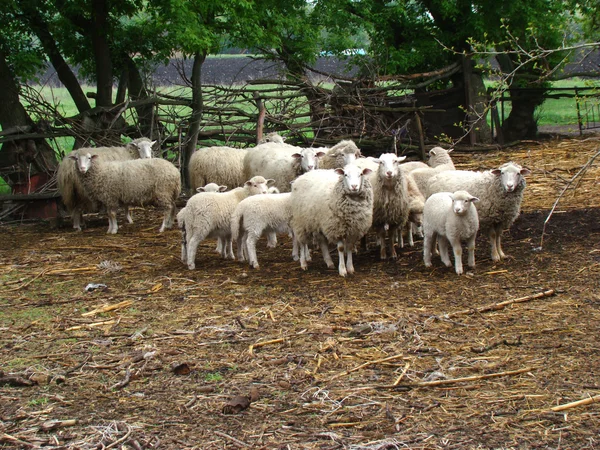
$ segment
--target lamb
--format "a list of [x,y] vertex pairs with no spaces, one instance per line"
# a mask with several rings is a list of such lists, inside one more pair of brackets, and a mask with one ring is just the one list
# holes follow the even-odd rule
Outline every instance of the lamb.
[[434,194],[427,199],[424,206],[423,217],[424,243],[423,247],[424,261],[426,267],[431,267],[431,255],[437,237],[440,256],[444,264],[448,267],[452,266],[448,253],[448,244],[452,245],[455,261],[455,270],[458,275],[463,274],[462,255],[462,241],[467,241],[468,255],[468,267],[475,268],[475,241],[479,225],[478,213],[474,203],[480,200],[476,197],[472,196],[468,191],[460,190],[453,193],[449,192],[439,192]]
[[319,243],[327,266],[331,269],[334,265],[329,253],[328,242],[337,244],[339,259],[338,272],[343,277],[354,273],[352,252],[356,244],[371,228],[373,217],[373,189],[367,177],[371,169],[361,168],[354,164],[333,170],[317,170],[306,173],[294,181],[290,200],[292,213],[291,226],[300,248],[300,263],[303,270],[307,270],[308,252],[308,245],[315,237]]
[[[98,155],[103,161],[120,161],[139,158],[152,158],[152,147],[156,141],[152,141],[147,138],[139,138],[123,146],[112,147],[82,148],[75,150],[63,158],[57,170],[57,178],[58,190],[61,195],[64,204],[73,221],[73,228],[81,232],[82,218],[83,211],[97,211],[98,205],[89,198],[86,194],[82,183],[78,175],[76,166],[72,163],[70,155],[76,156],[80,154],[85,154]],[[133,223],[127,207],[127,219],[129,223]]]
[[449,153],[453,150],[446,150],[440,147],[434,147],[429,152],[429,158],[428,163],[430,167],[426,168],[420,168],[410,171],[411,174],[420,191],[425,194],[429,180],[440,172],[451,170],[455,170],[455,166]]
[[321,159],[319,163],[319,168],[324,169],[332,169],[341,168],[361,157],[361,153],[359,149],[352,140],[343,140],[334,146],[328,149],[323,148],[322,150],[325,150],[325,154]]
[[[290,227],[291,214],[290,201],[291,193],[282,193],[253,196],[246,198],[239,203],[233,213],[231,227],[232,237],[237,243],[238,261],[245,261],[244,252],[247,256],[249,264],[257,270],[259,266],[256,251],[256,243],[264,233],[273,234],[277,233],[284,234],[292,233],[293,245],[292,255],[295,261],[299,258],[297,243]],[[275,248],[276,240],[269,239],[266,247]]]
[[206,186],[196,188],[196,192],[198,193],[205,192],[224,192],[227,190],[227,186],[223,185],[219,185],[215,183],[209,183],[205,185]]
[[270,143],[266,143],[249,150],[244,159],[244,176],[248,178],[259,175],[269,178],[275,179],[275,186],[281,193],[290,191],[290,184],[295,178],[303,173],[313,170],[318,167],[318,159],[326,154],[322,151],[309,148],[300,148],[286,144]]
[[362,159],[357,162],[361,167],[366,166],[374,171],[368,176],[373,189],[374,200],[373,227],[377,234],[380,247],[380,257],[383,261],[387,256],[385,241],[386,230],[389,236],[391,258],[396,259],[395,239],[397,232],[403,228],[408,221],[409,211],[408,179],[401,168],[401,163],[406,157],[399,157],[392,153],[386,153],[377,158]]
[[[422,236],[421,227],[422,229],[423,210],[425,201],[425,198],[416,186],[412,176],[408,175],[407,178],[407,184],[408,188],[407,192],[409,201],[408,206],[409,212],[408,221],[404,229],[407,235],[408,243],[411,247],[414,246],[413,234],[416,232]],[[400,233],[400,247],[403,248],[404,244],[402,233]]]
[[70,158],[76,161],[79,177],[88,196],[106,207],[109,220],[109,227],[107,233],[116,234],[118,230],[116,214],[119,205],[129,205],[144,206],[148,204],[154,204],[164,211],[164,218],[159,231],[163,232],[166,228],[171,228],[175,215],[176,207],[175,202],[181,191],[181,181],[178,169],[171,163],[165,160],[157,158],[121,161],[105,161],[97,155],[85,154],[70,155]]
[[243,186],[224,193],[206,192],[192,196],[187,203],[183,213],[178,214],[178,225],[182,229],[183,237],[181,257],[182,262],[186,263],[190,270],[195,269],[195,258],[198,244],[207,238],[219,238],[223,240],[222,257],[234,259],[231,243],[231,218],[236,206],[244,199],[255,194],[266,194],[268,186],[275,180],[268,180],[261,176],[255,176],[246,182]]
[[481,172],[465,171],[449,171],[440,173],[430,180],[427,190],[427,197],[437,192],[448,191],[465,190],[480,199],[478,209],[481,232],[489,237],[491,245],[491,257],[493,261],[497,262],[506,257],[501,246],[501,236],[504,229],[508,229],[519,215],[526,182],[524,177],[530,174],[530,170],[512,162],[508,162],[493,170]]

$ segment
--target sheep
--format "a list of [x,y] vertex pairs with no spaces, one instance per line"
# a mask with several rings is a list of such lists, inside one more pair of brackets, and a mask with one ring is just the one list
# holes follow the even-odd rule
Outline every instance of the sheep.
[[481,172],[465,171],[449,171],[440,173],[431,179],[427,188],[427,197],[437,192],[448,191],[465,190],[480,199],[478,207],[480,226],[480,230],[489,237],[491,245],[491,257],[493,261],[497,262],[506,257],[501,246],[501,236],[504,229],[508,229],[519,215],[526,182],[524,177],[530,174],[530,170],[512,162],[508,162],[493,170]]
[[323,148],[325,154],[319,162],[319,168],[324,169],[332,169],[341,168],[361,157],[361,153],[359,149],[352,140],[341,140],[339,143],[328,149]]
[[178,224],[182,231],[183,238],[181,256],[182,262],[186,263],[190,270],[195,269],[195,258],[198,244],[207,238],[219,238],[223,239],[222,254],[223,258],[235,259],[233,253],[231,243],[231,218],[236,206],[244,199],[255,194],[266,194],[268,186],[275,180],[268,180],[261,176],[255,176],[246,182],[243,186],[224,193],[207,192],[194,195],[188,200],[183,213],[178,214]]
[[244,159],[244,176],[248,178],[259,175],[269,178],[275,179],[275,186],[281,193],[290,191],[290,184],[298,175],[318,168],[318,159],[326,154],[323,151],[310,148],[300,148],[286,144],[270,143],[266,143],[249,150]]
[[[231,226],[232,236],[237,243],[237,255],[239,261],[245,261],[244,252],[247,256],[249,264],[255,269],[259,268],[256,251],[256,243],[265,232],[270,234],[281,233],[292,234],[293,244],[292,256],[295,261],[299,259],[298,247],[290,226],[291,214],[290,199],[291,193],[280,193],[254,196],[246,198],[239,203],[233,213]],[[267,247],[272,249],[276,244],[276,240],[268,240]]]
[[70,156],[76,163],[79,177],[88,196],[106,207],[109,221],[109,227],[107,233],[116,234],[118,230],[116,214],[119,205],[132,205],[143,206],[149,204],[154,204],[164,211],[164,218],[159,231],[163,232],[166,228],[171,228],[175,215],[176,207],[175,202],[181,191],[181,181],[178,169],[171,163],[165,160],[156,158],[136,160],[116,161],[105,161],[97,155],[85,154],[79,154]]
[[259,145],[262,144],[269,142],[280,143],[278,144],[283,144],[285,140],[285,138],[280,135],[276,132],[270,132],[262,137],[258,142]]
[[454,164],[449,154],[452,150],[446,150],[440,147],[434,147],[429,152],[429,158],[428,163],[429,167],[425,168],[418,168],[410,171],[413,178],[420,191],[425,194],[429,180],[440,172],[451,170],[455,170]]
[[[58,190],[62,198],[64,204],[73,221],[73,228],[77,231],[81,231],[82,219],[82,213],[85,211],[96,211],[98,207],[86,194],[83,186],[78,175],[76,166],[72,163],[70,155],[76,156],[80,154],[85,154],[98,155],[103,161],[119,161],[140,158],[152,158],[152,147],[156,141],[152,141],[147,138],[139,138],[123,146],[111,147],[81,148],[72,152],[63,158],[58,167],[57,172],[57,180]],[[126,215],[129,223],[133,222],[128,207]]]
[[196,190],[197,193],[208,192],[224,192],[227,190],[227,186],[223,185],[219,185],[215,183],[209,183],[202,187],[197,187]]
[[229,147],[214,147],[201,148],[194,152],[190,159],[188,170],[190,185],[193,193],[199,186],[203,186],[208,183],[215,183],[219,185],[223,185],[235,187],[242,186],[248,178],[244,178],[243,165],[244,158],[248,150]]
[[448,243],[452,246],[455,262],[455,270],[458,275],[463,274],[462,255],[462,241],[466,241],[468,250],[468,267],[475,268],[475,241],[479,225],[477,208],[473,205],[480,200],[462,189],[453,193],[449,192],[439,192],[432,195],[426,200],[423,211],[423,221],[424,241],[423,250],[425,267],[431,267],[431,257],[436,238],[438,242],[440,256],[444,264],[448,267],[452,266],[448,253]]
[[374,171],[368,176],[374,192],[373,228],[377,234],[380,247],[380,258],[384,261],[387,257],[385,241],[386,231],[389,236],[391,258],[396,259],[397,255],[394,243],[397,235],[397,231],[402,229],[408,221],[409,211],[408,179],[401,167],[401,163],[406,157],[399,157],[392,153],[386,153],[377,158],[358,159],[357,164],[362,167],[368,167]]
[[370,229],[373,219],[373,189],[367,177],[372,169],[359,167],[355,164],[349,164],[344,167],[331,170],[316,170],[307,173],[294,180],[290,201],[292,213],[291,226],[300,248],[300,263],[303,270],[307,270],[308,252],[308,244],[314,237],[319,242],[327,267],[331,269],[334,265],[329,252],[328,243],[336,243],[339,257],[338,273],[344,277],[354,273],[352,252],[356,244]]

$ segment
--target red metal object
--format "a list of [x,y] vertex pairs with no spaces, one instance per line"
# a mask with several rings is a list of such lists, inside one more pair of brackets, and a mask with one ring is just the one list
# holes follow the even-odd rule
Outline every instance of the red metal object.
[[[31,200],[27,199],[25,208],[21,212],[23,218],[28,219],[45,219],[56,218],[58,215],[58,204],[59,198],[52,198],[36,199],[32,198]],[[29,182],[18,183],[13,186],[13,194],[19,194],[26,195],[34,193],[48,182],[51,177],[47,174],[41,173],[30,176]]]

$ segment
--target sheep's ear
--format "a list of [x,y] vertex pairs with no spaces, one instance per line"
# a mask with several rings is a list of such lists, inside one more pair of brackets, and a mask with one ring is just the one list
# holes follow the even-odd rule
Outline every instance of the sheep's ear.
[[400,157],[396,157],[396,160],[394,160],[398,163],[400,163],[406,159],[406,156],[402,156]]
[[383,162],[381,160],[377,158],[370,157],[367,159],[369,159],[375,163],[380,164]]
[[368,168],[364,168],[362,172],[362,174],[363,176],[372,173],[372,170]]
[[448,148],[447,153],[450,153],[454,151],[454,149],[452,148],[450,149],[449,150]]
[[89,156],[91,160],[94,160],[98,158],[99,156],[100,155],[96,154],[90,156],[88,153],[88,157]]
[[520,170],[520,174],[523,176],[527,176],[531,174],[531,170],[527,168],[523,168]]
[[220,186],[219,187],[218,192],[225,192],[227,190],[227,186],[223,185],[222,185]]
[[344,175],[345,173],[343,169],[341,168],[338,168],[334,169],[335,173],[339,175]]
[[158,141],[155,140],[153,141],[151,141],[150,145],[151,147],[155,145],[154,144]]
[[490,171],[492,172],[491,173],[497,176],[500,176],[502,172],[500,169],[494,169]]
[[316,153],[315,156],[316,157],[318,158],[321,157],[325,156],[327,154],[324,152],[320,151]]
[[291,155],[293,158],[300,159],[302,158],[302,154],[300,153],[295,153]]
[[75,160],[77,160],[77,156],[72,154],[69,154],[68,158]]
[[470,198],[469,201],[475,203],[480,201],[480,200],[478,197],[474,197],[474,196]]
[[275,180],[273,179],[267,179],[266,182],[267,186],[272,186],[275,182]]
[[196,187],[196,192],[200,193],[205,192],[205,188],[203,187],[198,187],[197,189]]
[[436,156],[436,151],[433,149],[431,149],[429,153],[430,156]]
[[245,182],[245,186],[249,186],[248,187],[252,186],[253,182],[252,184],[252,181],[249,180]]

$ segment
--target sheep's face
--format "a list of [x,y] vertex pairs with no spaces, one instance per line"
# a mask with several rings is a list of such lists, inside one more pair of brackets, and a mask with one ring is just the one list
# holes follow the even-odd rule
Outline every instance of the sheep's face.
[[219,185],[215,183],[208,183],[203,187],[199,187],[195,190],[199,193],[204,192],[224,192],[227,190],[227,186],[223,185]]
[[472,206],[472,204],[479,201],[479,198],[472,196],[468,192],[464,191],[458,191],[450,195],[453,204],[452,206],[454,214],[461,216],[466,214]]
[[371,169],[366,168],[362,169],[357,166],[351,164],[346,166],[342,170],[341,168],[335,169],[336,173],[343,177],[344,190],[348,193],[355,195],[361,193],[363,187],[364,181],[365,176],[372,172]]
[[409,221],[413,223],[418,226],[422,226],[423,222],[423,215],[422,211],[420,212],[411,211],[409,214]]
[[401,176],[400,163],[406,159],[406,157],[398,157],[392,153],[386,153],[377,158],[372,160],[380,165],[378,170],[380,178],[385,181],[389,182],[396,179]]
[[98,157],[98,155],[92,155],[89,153],[86,154],[70,155],[69,158],[75,160],[76,166],[78,171],[83,174],[87,173],[92,165],[92,161]]
[[135,148],[138,152],[141,159],[152,158],[152,148],[156,141],[141,140],[139,141],[135,141],[131,143]]
[[517,164],[509,162],[501,166],[497,169],[491,170],[492,174],[500,177],[502,185],[506,193],[510,193],[516,190],[524,181],[524,177],[531,173],[530,169],[524,168]]
[[325,155],[325,153],[321,151],[317,151],[311,148],[305,148],[299,153],[295,153],[291,156],[300,161],[301,172],[304,173],[311,171],[318,168],[318,158],[319,158]]
[[360,151],[357,149],[353,150],[349,148],[347,148],[343,153],[342,151],[338,158],[342,160],[343,166],[350,164],[356,160],[360,155]]
[[272,179],[266,179],[261,176],[255,176],[245,183],[246,189],[248,189],[250,195],[267,194],[269,186],[273,184],[276,181]]

